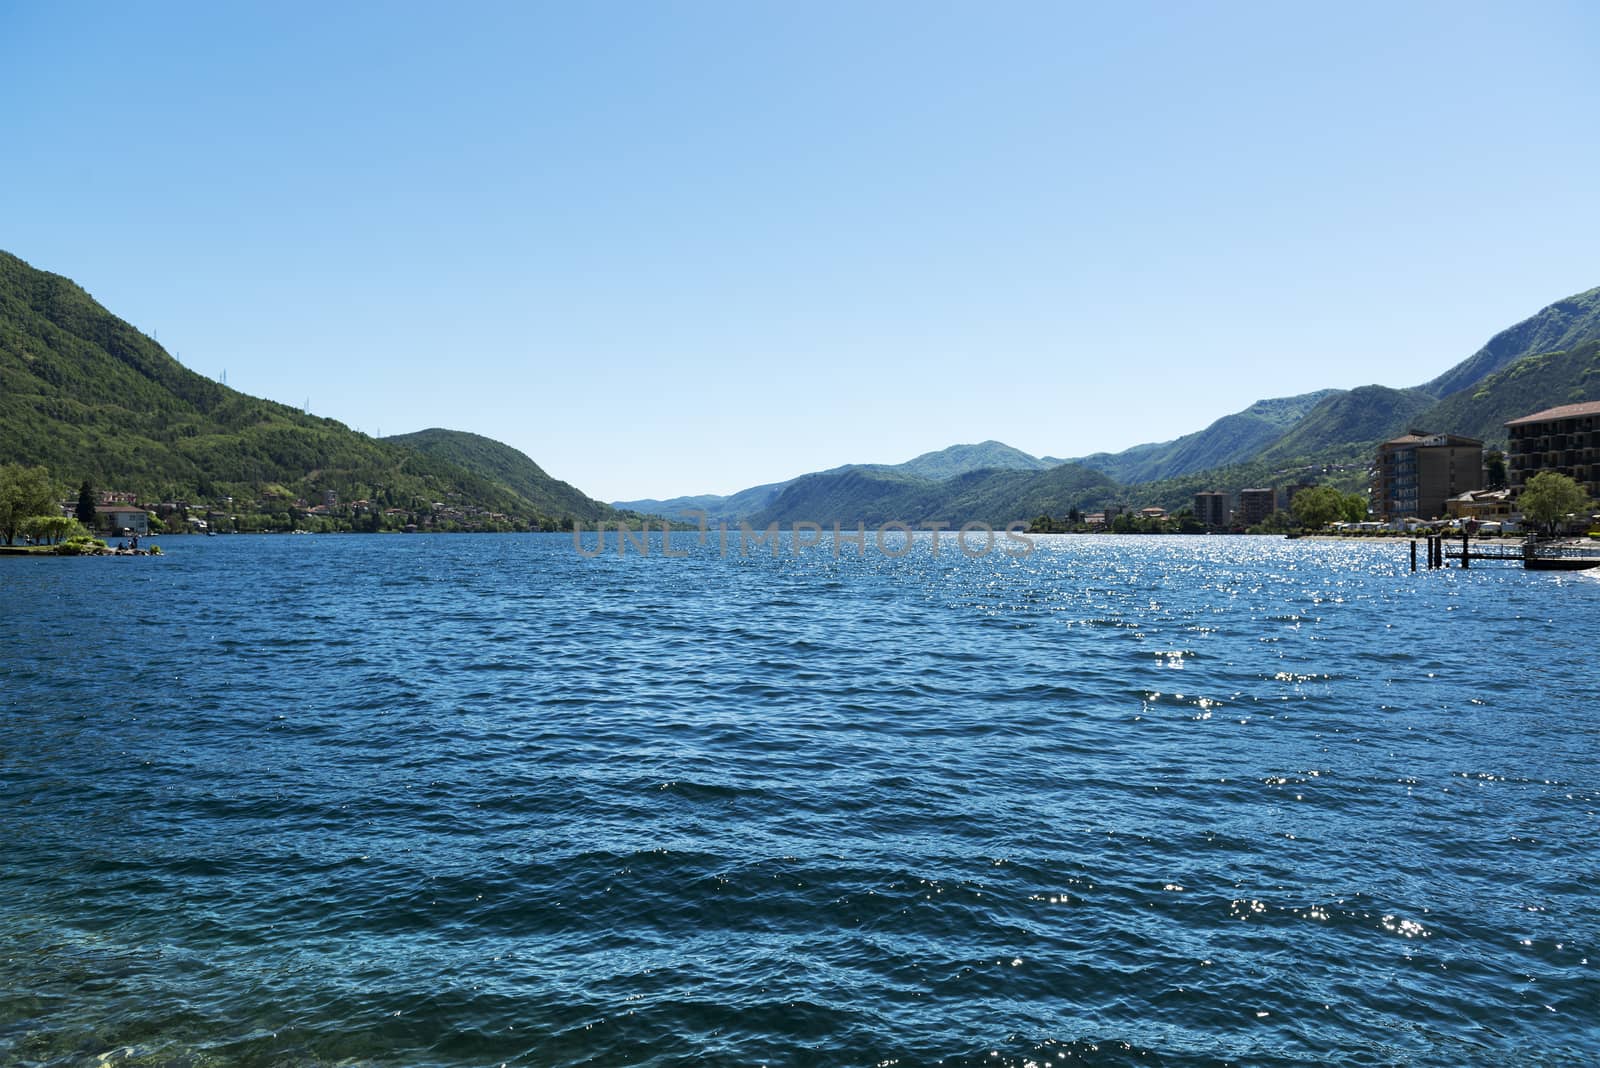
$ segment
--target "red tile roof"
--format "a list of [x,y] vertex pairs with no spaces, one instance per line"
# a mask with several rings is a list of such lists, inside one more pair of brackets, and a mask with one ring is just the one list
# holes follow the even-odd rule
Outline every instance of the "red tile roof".
[[1600,415],[1600,400],[1554,407],[1509,421],[1504,425],[1513,426],[1592,415]]

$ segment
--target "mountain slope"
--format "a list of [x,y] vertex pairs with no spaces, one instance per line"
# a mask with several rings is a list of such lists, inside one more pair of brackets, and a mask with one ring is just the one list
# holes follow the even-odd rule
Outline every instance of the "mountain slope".
[[503,513],[527,524],[551,518],[502,483],[394,444],[374,440],[330,419],[311,416],[284,405],[239,393],[182,367],[155,342],[106,310],[69,279],[36,269],[11,254],[0,252],[0,460],[47,465],[56,479],[74,483],[86,477],[99,487],[134,491],[145,499],[192,500],[268,495],[312,499],[331,489],[343,500],[367,498],[388,506],[427,511],[438,501],[453,507]]
[[1505,422],[1557,405],[1600,400],[1600,341],[1590,341],[1566,351],[1538,354],[1522,358],[1471,387],[1452,394],[1417,417],[1417,425],[1479,438],[1492,448],[1504,448],[1507,438]]
[[895,520],[915,525],[943,521],[957,526],[970,521],[985,521],[998,528],[1014,521],[1027,521],[1041,513],[1066,514],[1073,506],[1082,510],[1098,506],[1117,493],[1117,485],[1101,473],[1080,465],[1068,464],[1042,471],[994,470],[968,471],[948,479],[930,480],[900,471],[855,467],[804,476],[791,482],[768,507],[752,520],[753,525],[805,522],[877,525]]
[[380,440],[406,448],[498,482],[514,491],[542,514],[590,522],[614,517],[615,509],[588,497],[569,484],[553,478],[522,452],[495,440],[469,432],[432,428],[423,431],[386,437]]
[[894,465],[870,465],[878,468],[934,480],[942,480],[979,470],[1010,470],[1035,471],[1048,469],[1051,465],[1020,450],[995,440],[988,440],[981,443],[954,445],[941,450],[925,453],[903,463]]
[[1600,286],[1551,304],[1532,316],[1497,334],[1475,354],[1419,388],[1438,398],[1443,398],[1475,384],[1528,355],[1569,350],[1582,343],[1600,339]]
[[1120,482],[1134,483],[1161,480],[1245,461],[1271,444],[1335,390],[1323,390],[1291,397],[1260,400],[1240,412],[1219,418],[1204,429],[1167,442],[1139,445],[1115,454],[1096,454],[1074,461],[1099,471]]
[[1413,420],[1433,403],[1433,398],[1420,390],[1400,390],[1374,385],[1328,395],[1289,430],[1252,458],[1270,463],[1352,447],[1369,449],[1379,442],[1406,430]]
[[790,486],[804,479],[825,476],[841,476],[851,471],[883,473],[890,476],[901,475],[936,481],[979,470],[1046,470],[1054,465],[998,441],[991,440],[976,444],[961,444],[922,454],[901,464],[853,464],[800,476],[794,479],[751,487],[728,496],[706,495],[613,502],[615,507],[649,514],[677,516],[694,511],[705,511],[709,521],[735,523],[765,513]]

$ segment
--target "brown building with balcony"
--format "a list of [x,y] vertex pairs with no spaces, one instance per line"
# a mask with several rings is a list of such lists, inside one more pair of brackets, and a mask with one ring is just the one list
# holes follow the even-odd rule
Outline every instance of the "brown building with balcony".
[[1600,497],[1600,400],[1550,408],[1508,422],[1507,479],[1509,486],[1518,494],[1532,476],[1543,471],[1554,471],[1567,475],[1582,484],[1590,497]]
[[1247,527],[1262,523],[1276,510],[1276,490],[1272,488],[1249,488],[1238,490],[1236,520]]
[[1377,514],[1385,521],[1414,517],[1424,519],[1439,518],[1446,514],[1446,500],[1466,492],[1483,488],[1482,441],[1449,434],[1435,434],[1413,429],[1405,435],[1379,445],[1373,496]]

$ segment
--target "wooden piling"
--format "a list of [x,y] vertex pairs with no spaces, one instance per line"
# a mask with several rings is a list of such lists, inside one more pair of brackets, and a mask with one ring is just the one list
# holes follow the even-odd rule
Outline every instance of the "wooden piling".
[[1462,541],[1462,546],[1461,567],[1468,570],[1470,563],[1469,536],[1463,532]]
[[1413,538],[1410,543],[1410,566],[1413,573],[1417,571],[1417,541]]

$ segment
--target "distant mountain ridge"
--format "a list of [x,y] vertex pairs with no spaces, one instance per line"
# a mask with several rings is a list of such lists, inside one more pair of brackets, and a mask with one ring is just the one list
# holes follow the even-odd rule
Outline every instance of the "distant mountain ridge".
[[1318,403],[1338,390],[1323,390],[1292,397],[1260,400],[1240,412],[1225,416],[1203,429],[1166,443],[1139,445],[1118,453],[1093,454],[1075,461],[1100,471],[1121,482],[1156,481],[1239,462],[1271,444],[1314,409]]
[[1203,430],[1165,443],[1140,445],[1112,454],[1098,454],[1078,460],[1125,483],[1156,482],[1255,460],[1282,461],[1375,442],[1400,431],[1447,396],[1472,387],[1526,356],[1568,349],[1600,338],[1600,291],[1600,286],[1560,300],[1493,336],[1483,348],[1423,386],[1410,389],[1370,386],[1349,391],[1324,390],[1292,397],[1263,400],[1238,413],[1221,418]]
[[[996,441],[954,446],[897,465],[853,464],[723,496],[618,502],[618,506],[671,514],[676,508],[702,508],[714,520],[811,519],[860,510],[856,519],[885,514],[889,505],[951,521],[958,515],[993,514],[972,503],[990,500],[973,487],[984,482],[1028,495],[1035,489],[1013,475],[1069,468],[1054,491],[1025,498],[1060,508],[1138,499],[1177,507],[1199,488],[1238,489],[1244,485],[1312,481],[1340,472],[1337,479],[1353,488],[1362,478],[1349,468],[1369,462],[1374,445],[1415,425],[1477,436],[1491,443],[1504,442],[1503,420],[1558,403],[1592,398],[1600,388],[1600,372],[1592,364],[1600,337],[1600,287],[1560,300],[1491,338],[1483,348],[1422,387],[1398,388],[1374,384],[1353,389],[1325,389],[1289,397],[1263,399],[1180,438],[1067,460],[1034,457]],[[1083,469],[1102,476],[1099,484],[1082,479]],[[959,500],[952,479],[965,478]]]
[[730,495],[705,495],[611,502],[618,509],[674,517],[693,512],[705,512],[709,522],[735,522],[766,512],[791,485],[804,479],[845,474],[854,471],[866,471],[909,476],[936,481],[979,470],[1015,470],[1038,471],[1050,468],[1053,464],[998,441],[989,440],[975,444],[961,444],[922,454],[900,464],[854,464],[800,476],[789,480],[752,487]]
[[1065,516],[1073,507],[1086,512],[1118,494],[1119,486],[1101,473],[1074,463],[1042,469],[983,469],[968,471],[943,479],[931,479],[901,471],[863,467],[848,467],[801,477],[789,484],[767,508],[752,518],[754,524],[810,522],[874,525],[894,521],[916,525],[943,522],[957,527],[968,522],[986,522],[996,529],[1046,513]]
[[1031,471],[1043,470],[1055,465],[996,440],[987,440],[977,444],[961,444],[922,454],[906,462],[893,465],[864,465],[877,469],[897,472],[933,480],[942,480],[980,470],[1008,470]]

